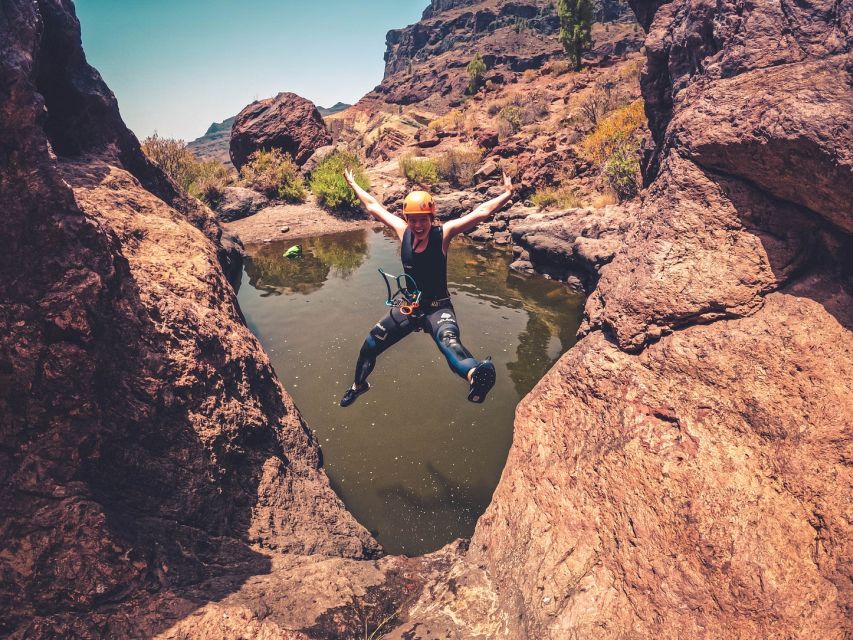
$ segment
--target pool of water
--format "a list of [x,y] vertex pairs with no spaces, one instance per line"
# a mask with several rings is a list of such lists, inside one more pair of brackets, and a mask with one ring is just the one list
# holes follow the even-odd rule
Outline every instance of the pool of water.
[[574,344],[584,300],[558,283],[509,271],[511,252],[456,239],[448,256],[448,280],[464,343],[479,360],[491,355],[497,368],[498,380],[484,405],[467,402],[467,383],[452,373],[429,334],[414,333],[381,355],[370,378],[372,389],[345,410],[337,402],[352,381],[358,352],[368,331],[385,313],[385,288],[377,268],[400,274],[399,242],[383,230],[365,230],[299,240],[303,256],[293,259],[281,255],[293,242],[250,246],[238,297],[246,320],[271,357],[274,368],[322,445],[325,469],[336,491],[356,518],[371,531],[389,553],[415,555],[435,550],[456,538],[471,536],[478,517],[483,513],[498,482],[511,442],[515,406],[565,350]]

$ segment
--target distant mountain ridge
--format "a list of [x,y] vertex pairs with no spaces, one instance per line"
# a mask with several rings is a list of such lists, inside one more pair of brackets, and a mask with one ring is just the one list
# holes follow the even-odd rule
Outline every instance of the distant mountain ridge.
[[[229,167],[233,167],[229,154],[229,144],[232,127],[236,118],[236,115],[219,122],[215,122],[210,125],[204,135],[188,143],[188,148],[198,157],[204,159],[215,159]],[[317,109],[320,113],[324,117],[340,112],[352,106],[342,102],[337,102],[333,106],[326,108],[318,106]]]

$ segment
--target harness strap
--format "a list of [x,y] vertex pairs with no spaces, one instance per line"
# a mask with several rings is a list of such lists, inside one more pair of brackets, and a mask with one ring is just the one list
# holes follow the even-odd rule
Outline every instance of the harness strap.
[[434,307],[439,307],[446,303],[452,299],[449,297],[445,297],[443,298],[437,299],[428,303],[422,303],[421,306]]

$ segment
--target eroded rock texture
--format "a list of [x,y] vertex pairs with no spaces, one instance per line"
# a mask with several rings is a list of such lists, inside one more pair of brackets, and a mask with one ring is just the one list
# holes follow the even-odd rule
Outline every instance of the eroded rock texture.
[[235,167],[239,169],[245,164],[252,153],[261,149],[266,150],[276,148],[290,155],[298,165],[304,164],[316,149],[331,144],[332,139],[320,113],[312,102],[293,93],[283,92],[272,98],[256,101],[245,107],[236,117],[231,129],[230,146],[230,158]]
[[[72,8],[63,0],[5,0],[0,11],[0,195],[6,216],[0,262],[0,463],[0,632],[14,637],[315,638],[363,637],[560,639],[675,638],[848,638],[853,632],[850,537],[853,348],[850,255],[850,2],[635,2],[635,11],[648,33],[643,88],[656,145],[645,166],[650,186],[638,209],[572,212],[505,224],[529,246],[590,273],[585,335],[519,405],[513,446],[500,485],[469,546],[459,542],[423,558],[380,558],[375,543],[345,512],[321,473],[315,442],[277,381],[262,350],[243,324],[220,266],[229,257],[209,212],[188,200],[142,154],[116,112],[114,98],[83,58]],[[465,10],[449,0],[433,3],[436,12]]]
[[[378,546],[343,508],[321,471],[317,443],[280,385],[261,347],[245,326],[223,269],[232,258],[209,211],[187,197],[142,154],[135,138],[121,122],[114,96],[84,59],[72,4],[62,0],[4,0],[0,14],[0,197],[4,214],[0,260],[0,541],[0,635],[18,637],[108,637],[110,611],[132,621],[154,594],[164,595],[206,580],[242,581],[240,577],[269,570],[265,549],[361,558],[378,554]],[[138,637],[158,628],[141,624],[113,637]]]
[[[505,83],[505,75],[539,68],[550,58],[564,58],[564,52],[557,38],[559,21],[552,2],[545,0],[436,0],[425,10],[422,20],[405,28],[392,30],[386,35],[385,72],[382,82],[359,102],[359,106],[374,108],[379,104],[406,105],[416,104],[421,108],[442,112],[453,106],[458,106],[465,97],[469,81],[467,66],[476,52],[480,53],[488,69],[483,79],[499,85]],[[617,0],[604,0],[596,6],[596,15],[602,20],[613,21],[631,14],[626,4]],[[614,46],[602,45],[592,54],[597,58],[623,54],[628,50],[636,50],[639,42],[626,40]]]
[[455,567],[453,591],[429,586],[408,620],[391,637],[628,638],[847,638],[853,633],[850,536],[853,348],[850,255],[853,93],[850,70],[851,3],[758,1],[750,4],[680,0],[632,4],[648,32],[642,88],[656,145],[646,164],[649,187],[638,210],[627,216],[598,214],[599,221],[624,219],[627,223],[593,226],[589,211],[538,217],[512,230],[529,248],[577,266],[579,241],[616,244],[610,260],[582,261],[601,276],[587,306],[585,336],[519,405],[509,460],[491,505],[479,522],[468,553]]

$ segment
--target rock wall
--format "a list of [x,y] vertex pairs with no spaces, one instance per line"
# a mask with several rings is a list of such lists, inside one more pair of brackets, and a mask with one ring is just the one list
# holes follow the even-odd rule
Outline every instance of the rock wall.
[[73,5],[66,0],[4,0],[0,14],[0,194],[4,215],[0,261],[0,478],[4,496],[0,509],[0,634],[18,637],[104,637],[108,612],[129,616],[152,598],[230,573],[232,582],[270,566],[262,548],[366,558],[380,553],[377,545],[344,509],[321,472],[318,445],[280,385],[263,350],[245,325],[224,272],[234,255],[208,210],[186,196],[141,153],[137,140],[122,123],[114,96],[84,59]]
[[[853,86],[850,50],[853,4],[819,1],[738,3],[679,0],[632,4],[648,32],[642,86],[656,144],[645,168],[650,185],[629,225],[612,212],[595,219],[583,210],[525,221],[528,246],[592,266],[600,277],[587,304],[584,336],[519,405],[510,457],[489,509],[480,520],[467,555],[456,563],[443,584],[428,585],[408,622],[396,628],[393,638],[460,637],[557,638],[848,638],[853,632],[850,511],[853,483],[849,463],[853,433],[853,317],[850,216]],[[588,242],[610,254],[598,262],[582,254]]]
[[594,271],[584,336],[518,406],[513,448],[495,496],[471,540],[423,558],[367,559],[381,551],[332,494],[319,466],[318,448],[242,320],[221,266],[230,255],[208,210],[192,203],[146,159],[118,116],[114,98],[82,55],[74,9],[66,0],[6,0],[0,13],[0,195],[6,216],[0,265],[0,574],[0,633],[11,637],[336,638],[381,630],[389,638],[847,638],[853,631],[849,511],[853,362],[850,215],[850,3],[760,1],[747,7],[705,0],[634,3],[638,17],[648,30],[643,90],[656,139],[645,169],[651,184],[637,210],[549,216],[534,222],[539,246]]

